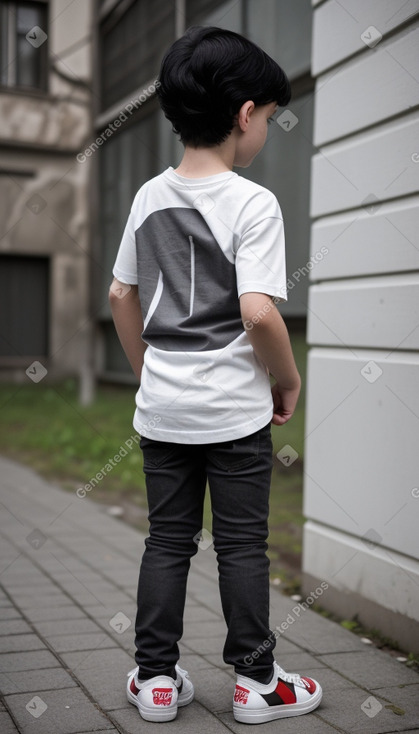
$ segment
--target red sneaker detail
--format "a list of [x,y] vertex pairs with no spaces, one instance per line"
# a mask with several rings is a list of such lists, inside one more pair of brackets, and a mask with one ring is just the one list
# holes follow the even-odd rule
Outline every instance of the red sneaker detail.
[[306,683],[307,690],[308,690],[310,694],[313,694],[316,690],[316,685],[312,679],[306,677],[300,676],[302,680]]
[[295,694],[291,691],[285,683],[279,680],[277,685],[275,691],[281,698],[284,704],[291,704],[296,703],[296,698]]
[[250,691],[241,686],[237,684],[236,684],[234,696],[234,702],[236,703],[243,704],[243,705],[247,704],[248,698]]
[[130,685],[130,689],[133,694],[136,695],[138,694],[139,690],[136,686],[135,684],[134,677],[133,677],[131,682]]
[[173,694],[172,688],[152,688],[153,698],[153,704],[157,705],[168,706],[172,703],[172,692]]

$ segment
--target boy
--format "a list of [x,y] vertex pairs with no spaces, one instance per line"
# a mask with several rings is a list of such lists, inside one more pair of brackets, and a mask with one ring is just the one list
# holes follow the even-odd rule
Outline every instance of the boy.
[[[116,330],[138,381],[134,426],[141,436],[149,509],[150,528],[139,574],[135,645],[137,667],[128,674],[127,696],[145,720],[168,721],[176,717],[177,709],[193,700],[194,690],[187,672],[178,666],[188,570],[202,530],[203,506],[207,478],[211,494],[214,546],[217,555],[221,601],[228,631],[223,652],[223,661],[234,666],[237,681],[233,702],[233,716],[240,722],[258,723],[309,712],[320,704],[322,689],[316,681],[285,672],[274,660],[275,636],[269,628],[269,561],[267,557],[268,507],[272,462],[270,423],[281,426],[292,417],[301,386],[284,322],[274,303],[285,299],[286,283],[283,223],[279,204],[272,193],[232,172],[233,166],[247,167],[265,143],[268,119],[290,100],[289,81],[280,67],[258,47],[238,34],[212,27],[193,27],[172,45],[162,62],[158,95],[163,111],[184,143],[184,156],[176,171],[171,167],[143,185],[135,197],[113,271],[110,301]],[[276,380],[271,392],[269,372]]]

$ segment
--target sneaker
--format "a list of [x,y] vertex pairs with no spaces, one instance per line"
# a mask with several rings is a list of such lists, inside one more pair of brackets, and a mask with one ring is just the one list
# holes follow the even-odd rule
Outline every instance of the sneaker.
[[175,669],[177,674],[176,682],[171,676],[159,675],[143,682],[138,679],[138,666],[128,673],[127,690],[127,698],[129,702],[137,706],[139,712],[144,720],[161,722],[173,720],[176,716],[178,707],[186,705],[192,701],[194,696],[194,688],[186,670],[181,669],[176,663]]
[[322,696],[322,689],[319,683],[313,679],[295,674],[288,674],[274,661],[274,674],[271,682],[265,685],[242,675],[238,675],[233,701],[233,714],[235,719],[240,722],[257,724],[281,718],[289,717],[307,713],[315,709],[320,703]]

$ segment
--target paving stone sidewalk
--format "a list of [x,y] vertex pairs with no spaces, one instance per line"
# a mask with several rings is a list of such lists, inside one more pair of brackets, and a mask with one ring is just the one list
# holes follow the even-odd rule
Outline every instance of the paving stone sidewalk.
[[419,675],[385,653],[365,645],[353,634],[310,610],[293,612],[296,603],[272,587],[271,600],[271,627],[279,626],[291,614],[295,620],[277,642],[276,659],[285,669],[317,677],[324,689],[323,703],[315,713],[256,726],[236,723],[232,714],[233,670],[221,660],[226,630],[218,592],[216,558],[212,547],[199,551],[193,561],[189,579],[180,664],[189,671],[197,693],[191,705],[179,710],[176,720],[165,724],[144,722],[125,696],[126,673],[135,666],[133,640],[137,576],[145,536],[118,519],[108,516],[106,507],[51,485],[27,468],[0,457],[0,604],[1,608],[0,625],[0,733],[5,734],[88,734],[179,732],[183,734],[219,734],[227,732],[299,734],[419,732]]

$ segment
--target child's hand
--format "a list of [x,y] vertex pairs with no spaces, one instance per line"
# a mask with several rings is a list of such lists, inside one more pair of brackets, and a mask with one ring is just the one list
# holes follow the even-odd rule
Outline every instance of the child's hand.
[[273,416],[271,422],[275,425],[283,425],[291,418],[295,410],[299,395],[301,386],[300,384],[294,388],[283,388],[278,385],[278,383],[275,383],[272,388],[273,408]]

